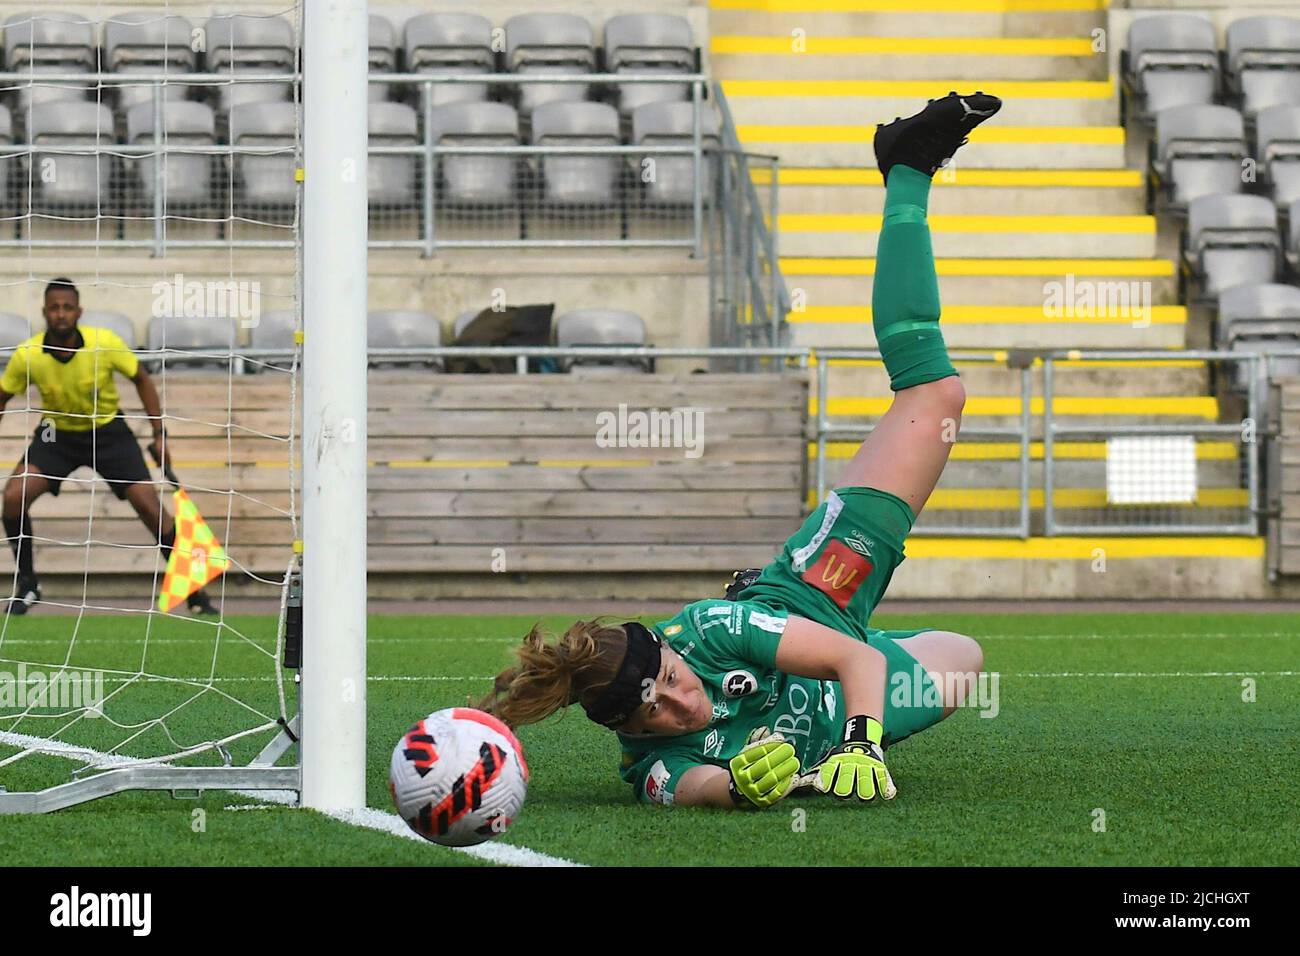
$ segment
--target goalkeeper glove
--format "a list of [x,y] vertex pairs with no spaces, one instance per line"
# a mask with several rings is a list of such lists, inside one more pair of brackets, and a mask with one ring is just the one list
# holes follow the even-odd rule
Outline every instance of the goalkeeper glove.
[[738,806],[764,808],[771,806],[787,795],[793,787],[799,774],[800,764],[793,747],[780,733],[772,733],[765,727],[754,730],[743,750],[729,761],[730,776],[729,789],[732,800]]
[[881,746],[883,727],[876,718],[860,715],[849,719],[845,724],[844,742],[833,750],[822,764],[812,772],[814,788],[823,793],[832,793],[843,800],[855,795],[864,802],[869,802],[879,796],[886,800],[894,799],[896,789],[885,763]]

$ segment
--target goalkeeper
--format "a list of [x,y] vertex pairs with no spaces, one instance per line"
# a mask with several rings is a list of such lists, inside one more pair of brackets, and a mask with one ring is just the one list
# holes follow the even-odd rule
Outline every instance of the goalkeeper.
[[[42,308],[47,330],[17,345],[0,379],[0,415],[12,397],[26,394],[30,385],[38,387],[43,405],[41,422],[23,459],[18,462],[3,492],[3,523],[17,562],[17,589],[8,603],[8,614],[24,614],[40,600],[40,588],[34,567],[31,504],[47,492],[58,496],[62,479],[81,466],[91,467],[104,479],[119,500],[128,500],[168,558],[176,534],[173,519],[161,502],[137,440],[120,413],[114,371],[133,380],[152,428],[160,464],[169,461],[158,392],[151,378],[120,337],[108,329],[77,326],[82,313],[78,290],[68,278],[56,278],[46,286]],[[191,593],[187,602],[191,613],[210,615],[218,613],[203,590]]]
[[944,469],[966,397],[940,333],[938,286],[926,217],[932,176],[1002,103],[993,96],[952,94],[909,117],[878,128],[873,145],[887,187],[873,292],[873,326],[895,397],[889,409],[845,469],[840,487],[809,517],[768,567],[739,575],[724,600],[699,601],[654,627],[580,620],[552,645],[534,628],[518,651],[519,664],[501,673],[481,706],[513,725],[535,722],[570,704],[579,702],[590,719],[617,732],[623,749],[622,775],[645,803],[766,808],[801,786],[864,802],[892,798],[896,791],[885,762],[885,748],[932,725],[961,704],[965,691],[982,665],[982,652],[970,637],[936,630],[879,631],[867,623],[903,556],[904,541]]

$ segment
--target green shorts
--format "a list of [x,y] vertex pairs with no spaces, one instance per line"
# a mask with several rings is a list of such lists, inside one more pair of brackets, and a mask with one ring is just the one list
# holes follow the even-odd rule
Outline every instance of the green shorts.
[[929,630],[883,631],[869,626],[869,619],[884,594],[893,573],[904,559],[904,543],[915,519],[908,504],[893,494],[866,487],[836,488],[787,541],[775,559],[763,569],[760,577],[739,596],[740,600],[761,602],[859,638],[885,654],[888,670],[883,724],[886,744],[895,743],[932,725],[943,716],[928,674],[896,641]]

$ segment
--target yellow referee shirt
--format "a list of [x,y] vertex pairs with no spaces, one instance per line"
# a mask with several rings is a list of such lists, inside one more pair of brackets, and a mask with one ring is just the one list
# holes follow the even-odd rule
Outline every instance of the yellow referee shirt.
[[45,333],[40,333],[17,346],[0,379],[0,389],[15,395],[25,394],[31,384],[39,389],[44,407],[39,410],[61,430],[82,431],[100,427],[110,422],[118,412],[119,398],[113,375],[115,370],[132,379],[138,372],[138,359],[119,336],[109,329],[78,325],[84,344],[65,362],[54,356],[67,357],[68,351],[47,352],[44,345]]

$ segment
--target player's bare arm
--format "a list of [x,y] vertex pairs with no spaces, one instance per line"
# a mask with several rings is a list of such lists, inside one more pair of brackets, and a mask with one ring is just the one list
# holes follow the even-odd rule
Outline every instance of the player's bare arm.
[[160,398],[153,380],[142,363],[132,381],[136,387],[138,394],[150,423],[154,442],[158,449],[160,461],[164,466],[170,465],[170,457],[167,449]]

